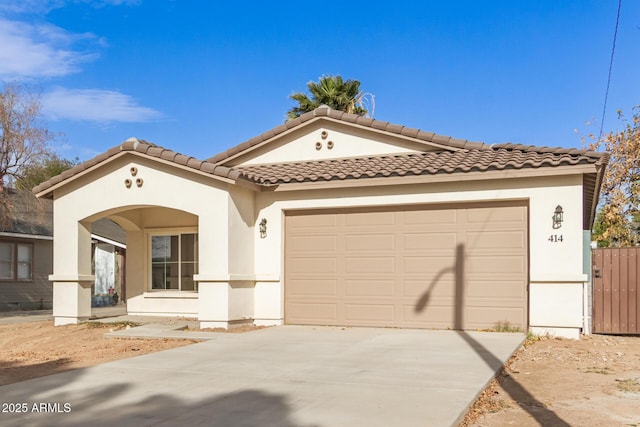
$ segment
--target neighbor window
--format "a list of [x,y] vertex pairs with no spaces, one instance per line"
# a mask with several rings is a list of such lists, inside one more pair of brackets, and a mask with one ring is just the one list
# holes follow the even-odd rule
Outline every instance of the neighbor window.
[[25,243],[0,242],[0,280],[32,280],[32,263],[33,245]]
[[151,250],[151,290],[172,290],[193,291],[197,290],[196,285],[193,279],[193,275],[198,273],[198,237],[196,233],[180,233],[182,234],[162,235],[152,235],[150,240]]

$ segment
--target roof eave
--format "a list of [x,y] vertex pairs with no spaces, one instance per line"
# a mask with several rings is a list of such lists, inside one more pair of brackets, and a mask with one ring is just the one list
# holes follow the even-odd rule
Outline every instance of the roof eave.
[[597,171],[596,180],[593,197],[592,203],[590,207],[590,214],[588,223],[584,229],[588,230],[592,230],[596,218],[598,203],[599,205],[600,192],[607,164],[608,164],[609,157],[607,156],[602,163],[597,165]]
[[546,176],[578,175],[597,172],[596,164],[583,164],[552,167],[496,170],[486,171],[476,171],[460,173],[447,173],[368,178],[350,179],[339,179],[327,181],[317,181],[271,184],[265,184],[261,186],[261,192],[272,191],[277,192],[346,188],[384,186],[466,181],[522,178]]

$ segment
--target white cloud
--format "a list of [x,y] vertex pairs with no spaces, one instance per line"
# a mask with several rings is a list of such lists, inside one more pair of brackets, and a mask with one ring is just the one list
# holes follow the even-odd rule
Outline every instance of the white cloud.
[[91,121],[102,124],[117,122],[135,123],[142,122],[147,122],[163,118],[163,114],[151,108],[140,106],[134,98],[119,92],[93,89],[85,90],[57,87],[52,91],[44,94],[41,100],[43,107],[43,112],[46,117],[52,120],[58,120],[67,119],[72,120]]
[[0,78],[5,81],[17,79],[31,79],[35,78],[64,76],[79,71],[79,64],[94,59],[97,54],[80,51],[71,47],[87,40],[93,43],[100,43],[97,37],[89,33],[81,34],[70,33],[59,27],[49,24],[41,24],[35,25],[22,22],[0,19]]
[[124,5],[131,6],[140,4],[141,0],[0,0],[0,11],[12,13],[47,13],[52,10],[64,7],[68,4],[87,4],[93,7],[98,8],[106,6],[117,6]]

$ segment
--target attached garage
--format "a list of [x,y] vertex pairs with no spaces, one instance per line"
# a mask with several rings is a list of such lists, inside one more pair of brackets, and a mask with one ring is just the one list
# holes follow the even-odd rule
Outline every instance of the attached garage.
[[527,205],[523,202],[503,202],[447,205],[433,205],[333,210],[299,211],[287,212],[285,218],[285,322],[289,324],[467,329],[493,328],[500,323],[527,329],[527,284],[528,280]]

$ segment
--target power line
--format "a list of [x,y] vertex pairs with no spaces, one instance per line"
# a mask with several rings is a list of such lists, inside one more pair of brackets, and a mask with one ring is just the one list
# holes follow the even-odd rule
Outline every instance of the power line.
[[608,97],[609,90],[610,86],[613,62],[615,50],[618,29],[621,7],[622,0],[619,0],[615,27],[611,54],[606,88],[601,121],[599,136],[599,140],[602,140],[602,135],[605,116]]

